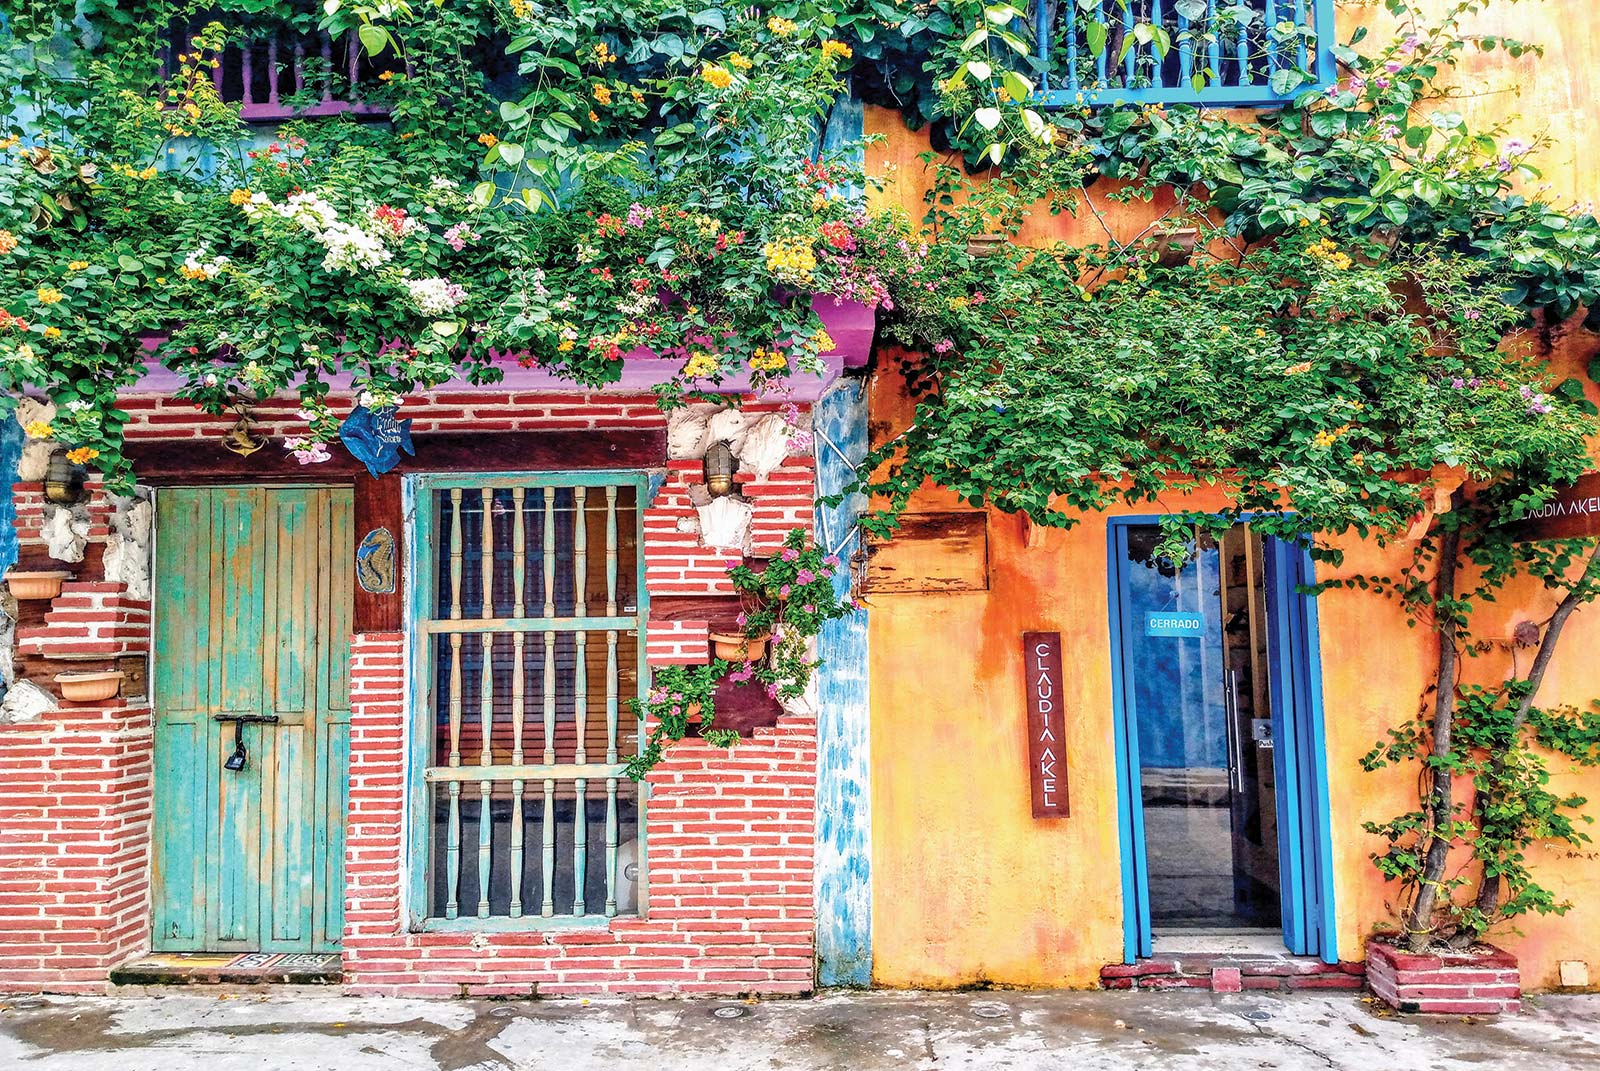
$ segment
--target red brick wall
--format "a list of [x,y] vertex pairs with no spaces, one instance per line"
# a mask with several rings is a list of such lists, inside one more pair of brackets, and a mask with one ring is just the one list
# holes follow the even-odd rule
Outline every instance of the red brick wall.
[[[150,819],[152,742],[149,706],[118,701],[90,706],[64,706],[31,722],[0,725],[0,991],[92,992],[103,988],[107,970],[148,945],[148,854]],[[18,628],[19,648],[26,653],[57,655],[64,652],[107,656],[149,649],[149,604],[122,597],[119,585],[68,581],[41,626]],[[24,487],[18,503],[32,502],[31,529],[36,540],[41,502],[36,487]],[[97,524],[90,538],[103,540],[107,530]]]
[[586,993],[795,993],[812,988],[813,938],[813,823],[816,751],[814,719],[789,716],[728,753],[696,742],[681,742],[649,777],[650,793],[645,815],[648,862],[642,918],[619,918],[592,928],[481,934],[409,932],[402,860],[404,786],[404,638],[393,633],[356,636],[352,652],[351,802],[347,846],[347,890],[344,956],[346,986],[353,992],[400,995],[510,995]]
[[[648,871],[642,892],[645,917],[613,920],[590,929],[482,934],[411,933],[403,896],[409,865],[402,848],[407,743],[404,636],[385,633],[356,636],[353,643],[350,796],[346,845],[346,980],[353,990],[370,993],[801,992],[813,986],[813,855],[815,719],[788,716],[728,753],[692,741],[678,744],[651,778],[645,820]],[[148,948],[151,731],[149,709],[117,705],[64,709],[32,724],[0,728],[0,989],[84,991],[102,989],[108,968]],[[416,431],[546,431],[591,428],[658,430],[667,422],[648,397],[484,392],[410,401],[402,408]],[[646,585],[651,595],[732,596],[725,574],[726,551],[699,547],[689,487],[701,479],[701,462],[663,460],[665,483],[644,514]],[[43,616],[18,633],[22,650],[36,657],[122,653],[149,649],[149,604],[128,600],[118,587],[81,574]],[[758,553],[772,552],[790,526],[811,526],[812,459],[795,456],[762,481],[740,480],[754,507],[751,533]],[[171,399],[126,398],[131,440],[180,439],[220,435],[232,424]],[[708,656],[704,621],[654,621],[648,626],[647,657],[656,665],[701,661]],[[39,534],[43,505],[36,486],[20,486],[16,497],[24,560],[43,557]],[[268,451],[302,428],[291,399],[257,406],[257,433],[269,436]],[[99,515],[89,538],[101,543],[109,531]]]

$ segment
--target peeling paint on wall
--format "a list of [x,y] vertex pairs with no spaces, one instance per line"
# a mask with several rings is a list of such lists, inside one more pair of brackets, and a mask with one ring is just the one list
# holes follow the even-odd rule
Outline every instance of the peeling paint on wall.
[[[823,666],[818,675],[818,764],[816,846],[818,983],[824,986],[869,986],[871,979],[870,786],[867,614],[860,612],[825,624],[817,642]],[[867,446],[866,393],[858,382],[846,381],[821,400],[815,411],[818,498],[839,492],[853,476],[853,465],[864,457]],[[854,525],[866,503],[855,494],[835,508],[818,507],[816,540],[848,563],[860,536]],[[835,575],[835,586],[842,593],[849,588],[851,570],[845,568]]]

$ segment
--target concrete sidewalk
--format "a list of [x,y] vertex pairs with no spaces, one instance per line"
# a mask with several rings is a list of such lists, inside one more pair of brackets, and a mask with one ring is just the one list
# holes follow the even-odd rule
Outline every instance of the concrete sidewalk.
[[512,1002],[361,999],[303,990],[291,993],[171,994],[130,998],[0,998],[0,1069],[11,1071],[547,1071],[642,1069],[725,1071],[994,1069],[999,1071],[1132,1069],[1243,1071],[1279,1068],[1446,1071],[1469,1069],[1600,1069],[1600,995],[1532,1000],[1528,1013],[1496,1023],[1388,1017],[1353,997],[1222,995],[1195,993],[871,993],[776,1002],[624,1000]]

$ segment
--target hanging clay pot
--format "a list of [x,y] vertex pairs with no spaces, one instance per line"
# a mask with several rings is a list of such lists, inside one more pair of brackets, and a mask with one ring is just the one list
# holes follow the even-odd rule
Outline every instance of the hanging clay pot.
[[87,703],[104,701],[117,696],[124,676],[123,671],[61,673],[55,676],[55,681],[60,688],[63,700],[72,703]]
[[766,634],[756,637],[747,637],[742,634],[711,633],[709,636],[715,656],[726,661],[755,661],[764,657],[770,634]]
[[7,585],[13,597],[19,600],[45,600],[52,599],[59,595],[64,581],[72,576],[71,572],[50,570],[42,571],[22,571],[14,570],[6,576]]
[[702,716],[703,704],[696,702],[688,705],[685,709],[685,714],[687,723],[692,724],[699,724],[702,720]]

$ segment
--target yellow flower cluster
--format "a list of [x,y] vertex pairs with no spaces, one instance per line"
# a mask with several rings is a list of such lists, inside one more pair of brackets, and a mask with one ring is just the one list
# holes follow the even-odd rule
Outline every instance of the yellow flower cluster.
[[100,455],[98,449],[87,447],[80,447],[68,451],[66,455],[67,460],[74,464],[85,464],[98,458]]
[[16,147],[20,142],[20,138],[15,135],[8,135],[0,139],[0,151],[8,151]]
[[701,76],[702,80],[715,88],[722,89],[726,88],[732,83],[732,74],[726,68],[715,65],[707,65],[702,68]]
[[602,83],[595,83],[592,87],[592,94],[594,98],[600,105],[605,106],[610,105],[613,100],[613,92],[610,87]]
[[1337,244],[1328,238],[1323,238],[1306,249],[1307,255],[1315,259],[1325,260],[1339,270],[1348,270],[1354,263],[1349,255],[1339,250]]
[[766,25],[769,32],[780,37],[786,36],[794,32],[797,28],[796,23],[784,18],[773,16],[768,19]]
[[238,206],[242,205],[251,200],[253,194],[250,190],[243,188],[236,188],[229,193],[229,201],[231,205]]
[[618,56],[610,51],[608,45],[604,42],[598,42],[593,47],[593,62],[600,65],[617,63]]
[[1302,374],[1311,370],[1312,366],[1312,362],[1306,361],[1290,366],[1285,369],[1284,375],[1295,375]]
[[852,49],[845,43],[831,39],[823,42],[821,46],[821,52],[824,59],[836,59],[843,60],[850,59],[853,55]]
[[713,374],[719,369],[720,364],[716,357],[703,351],[694,351],[689,360],[684,364],[683,371],[684,375],[690,378],[702,378]]
[[62,333],[60,328],[53,326],[48,326],[43,329],[42,335],[45,339],[53,341],[61,337]]
[[1325,430],[1318,431],[1314,437],[1314,445],[1319,448],[1329,448],[1345,433],[1349,430],[1351,426],[1347,423],[1331,431]]
[[497,136],[491,133],[486,132],[478,135],[476,139],[478,143],[484,145],[485,147],[492,148],[498,144],[499,140]]
[[41,286],[36,291],[36,297],[41,304],[50,305],[58,303],[63,300],[64,295],[60,290],[47,286]]
[[127,164],[113,164],[111,170],[116,174],[145,181],[152,179],[159,173],[154,166],[148,166],[137,171]]
[[810,242],[799,238],[781,238],[765,245],[763,249],[768,270],[779,280],[797,285],[807,285],[813,282],[817,261]]
[[824,328],[819,328],[811,337],[810,342],[813,349],[819,353],[824,353],[834,349],[836,342]]
[[14,250],[18,243],[18,239],[11,231],[0,229],[0,254],[8,254]]
[[510,9],[515,18],[522,19],[527,19],[533,14],[533,6],[530,0],[511,0],[510,5]]
[[728,57],[728,62],[730,66],[742,71],[747,71],[753,68],[753,61],[747,57],[737,52],[732,52]]
[[90,266],[88,262],[79,260],[75,260],[68,263],[68,270],[72,272],[81,271],[86,269]]
[[50,423],[40,420],[35,420],[25,425],[23,430],[29,438],[38,439],[50,438],[53,434],[53,429]]
[[788,361],[783,353],[775,349],[757,348],[754,352],[749,364],[752,369],[759,371],[777,372],[785,370],[788,366]]

